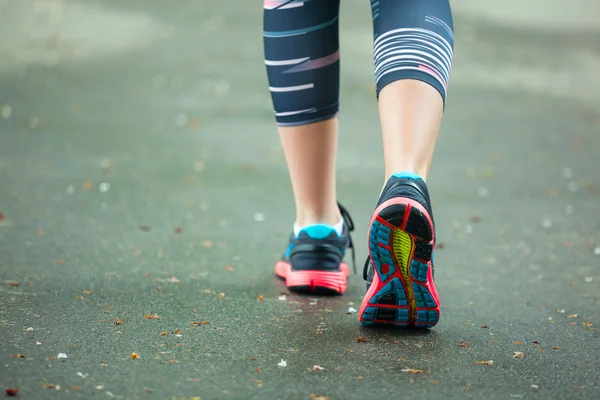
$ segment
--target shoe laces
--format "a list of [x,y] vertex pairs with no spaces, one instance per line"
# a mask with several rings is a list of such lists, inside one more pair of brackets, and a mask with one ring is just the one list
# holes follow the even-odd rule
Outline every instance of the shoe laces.
[[370,256],[368,256],[365,261],[365,262],[363,270],[363,279],[366,281],[368,281],[368,269],[370,265]]
[[[347,209],[338,202],[338,206],[345,225],[348,227],[349,232],[353,232],[355,228],[354,223]],[[353,271],[355,275],[357,274],[355,254],[355,249],[351,234],[349,234],[349,244],[348,248],[352,249],[352,257]]]

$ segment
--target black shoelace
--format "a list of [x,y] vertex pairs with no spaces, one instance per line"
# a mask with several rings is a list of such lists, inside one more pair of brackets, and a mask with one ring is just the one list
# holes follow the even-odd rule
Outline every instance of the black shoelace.
[[[348,228],[349,232],[353,232],[355,228],[354,223],[349,213],[345,207],[344,207],[338,202],[338,206],[344,222]],[[352,240],[352,236],[349,234],[349,247],[352,251],[352,255],[353,271],[356,276],[357,273],[355,255],[355,248]]]

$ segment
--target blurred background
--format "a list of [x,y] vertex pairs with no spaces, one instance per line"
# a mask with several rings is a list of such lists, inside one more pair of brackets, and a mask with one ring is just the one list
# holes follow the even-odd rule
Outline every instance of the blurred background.
[[[600,177],[600,3],[596,0],[454,1],[455,56],[443,126],[430,179],[440,246],[436,259],[443,318],[439,327],[424,336],[361,330],[349,308],[359,306],[365,290],[360,276],[353,276],[347,297],[331,299],[279,298],[285,288],[272,277],[273,264],[286,244],[294,214],[288,177],[275,128],[262,53],[262,6],[259,1],[151,0],[0,0],[0,325],[3,335],[0,385],[19,387],[30,398],[45,398],[49,384],[60,384],[73,398],[103,391],[124,399],[151,393],[162,398],[206,398],[319,398],[362,398],[396,394],[399,385],[424,398],[535,396],[546,398],[599,395],[597,366],[600,293]],[[366,255],[366,225],[383,181],[383,163],[372,67],[372,23],[368,0],[342,0],[340,22],[342,76],[339,193],[357,223],[356,241],[359,270]],[[195,320],[211,320],[202,333],[189,325]],[[401,369],[418,368],[427,373],[412,376]],[[494,359],[494,368],[474,363]],[[58,352],[68,353],[68,360],[55,360]],[[314,373],[315,363],[325,367],[325,373]],[[356,343],[358,336],[369,336],[369,343]],[[132,352],[141,353],[140,361],[129,359]],[[24,353],[30,361],[9,358]],[[115,317],[127,322],[115,327]],[[182,337],[170,334],[181,327]]]

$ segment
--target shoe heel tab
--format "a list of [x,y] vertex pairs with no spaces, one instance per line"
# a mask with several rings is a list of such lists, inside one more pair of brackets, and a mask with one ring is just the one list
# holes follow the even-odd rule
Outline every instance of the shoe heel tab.
[[305,232],[310,238],[315,239],[324,239],[330,236],[332,232],[339,236],[333,227],[323,224],[314,224],[316,225],[311,225],[303,228],[300,232]]

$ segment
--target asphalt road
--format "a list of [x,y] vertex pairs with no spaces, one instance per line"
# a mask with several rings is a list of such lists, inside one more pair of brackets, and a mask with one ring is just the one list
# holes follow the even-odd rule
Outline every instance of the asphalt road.
[[[444,122],[429,183],[434,202],[440,248],[436,254],[436,280],[442,303],[441,323],[431,332],[360,328],[355,312],[365,292],[361,275],[352,276],[347,295],[333,299],[292,296],[273,275],[273,265],[286,243],[293,218],[291,190],[273,121],[262,58],[260,6],[249,2],[161,1],[87,2],[10,0],[0,4],[0,389],[15,388],[22,399],[315,399],[405,399],[563,399],[600,397],[600,200],[600,90],[600,26],[590,17],[592,2],[571,3],[567,19],[558,1],[542,19],[509,13],[514,0],[486,9],[464,0],[455,6],[456,57]],[[345,0],[342,5],[342,96],[339,199],[350,209],[357,224],[358,261],[366,256],[366,227],[383,179],[382,151],[373,88],[369,2]]]

